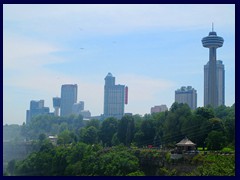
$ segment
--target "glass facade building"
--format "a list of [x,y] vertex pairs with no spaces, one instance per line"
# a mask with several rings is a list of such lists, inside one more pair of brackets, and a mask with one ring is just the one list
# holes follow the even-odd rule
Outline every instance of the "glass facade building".
[[49,107],[44,107],[44,100],[41,100],[37,101],[34,100],[30,101],[30,110],[27,110],[26,113],[26,124],[29,124],[32,118],[38,115],[50,114],[49,113]]
[[72,109],[73,114],[80,114],[80,112],[84,110],[84,101],[79,101],[79,103],[74,103]]
[[124,105],[127,101],[125,97],[127,93],[125,85],[115,85],[115,77],[113,77],[111,73],[108,73],[106,77],[105,77],[104,96],[104,118],[113,117],[118,118],[116,119],[121,119],[124,114]]
[[60,116],[68,116],[72,114],[72,112],[73,104],[77,102],[77,84],[64,84],[66,85],[62,85],[61,90],[61,99],[60,112]]
[[[225,74],[224,65],[222,61],[221,60],[217,60],[216,72],[217,94],[217,106],[224,105],[225,105]],[[208,106],[206,105],[210,104],[208,97],[209,87],[208,83],[209,73],[209,62],[205,65],[204,66],[204,106]]]

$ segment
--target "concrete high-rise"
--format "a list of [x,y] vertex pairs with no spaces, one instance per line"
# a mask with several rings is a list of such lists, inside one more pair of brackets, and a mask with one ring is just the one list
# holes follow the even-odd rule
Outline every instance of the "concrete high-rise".
[[106,77],[105,77],[104,96],[104,118],[110,117],[114,117],[118,119],[121,119],[124,114],[124,104],[127,104],[128,99],[127,94],[128,96],[128,88],[123,85],[115,85],[115,77],[113,77],[111,73],[108,73]]
[[[225,105],[225,73],[224,66],[221,60],[217,60],[216,73],[218,74],[216,75],[217,81],[217,87],[218,101],[217,105],[219,106],[221,105]],[[204,106],[207,106],[209,104],[208,97],[208,82],[209,62],[205,65],[204,66]]]
[[77,84],[64,84],[66,85],[62,85],[61,90],[61,98],[60,115],[63,116],[68,116],[72,114],[72,110],[73,104],[77,102]]
[[57,97],[53,97],[53,101],[54,113],[55,116],[59,116],[59,112],[61,104],[61,98]]
[[30,101],[30,110],[27,110],[26,113],[26,124],[29,124],[32,118],[38,115],[50,114],[49,113],[49,107],[44,107],[44,100],[41,100],[37,101],[34,100]]
[[197,91],[193,88],[191,86],[187,86],[187,87],[184,86],[179,89],[175,91],[175,102],[181,103],[185,103],[188,104],[189,107],[193,110],[197,108]]
[[203,48],[204,47],[209,48],[209,61],[208,76],[206,84],[207,88],[204,87],[204,90],[205,88],[207,92],[203,94],[207,97],[204,97],[204,105],[210,105],[215,108],[218,106],[219,106],[219,102],[217,74],[217,63],[216,61],[217,57],[216,49],[220,47],[222,47],[224,40],[222,37],[217,36],[217,33],[213,31],[213,28],[211,33],[210,31],[208,36],[203,38],[202,41]]
[[79,101],[79,103],[74,103],[72,109],[73,114],[80,114],[80,112],[84,110],[84,101]]

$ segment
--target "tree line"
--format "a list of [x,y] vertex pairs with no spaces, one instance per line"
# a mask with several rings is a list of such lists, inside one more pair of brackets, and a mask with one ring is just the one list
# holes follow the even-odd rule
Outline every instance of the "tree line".
[[[141,148],[150,145],[160,148],[173,148],[177,142],[181,140],[186,136],[200,147],[206,147],[210,150],[220,150],[225,147],[235,148],[235,103],[231,107],[221,106],[215,109],[208,107],[200,107],[193,111],[185,104],[173,103],[169,111],[158,113],[141,115],[128,115],[124,116],[119,120],[111,117],[101,121],[94,119],[88,121],[84,121],[81,115],[77,116],[62,117],[46,116],[40,116],[33,118],[29,124],[23,124],[21,127],[21,134],[32,143],[33,151],[26,159],[19,161],[12,160],[8,163],[7,172],[11,175],[109,175],[107,176],[116,175],[122,176],[129,175],[146,175],[146,172],[141,168],[139,160],[134,153],[129,147]],[[58,135],[57,146],[53,145],[47,137],[50,135]]]
[[150,145],[157,147],[174,147],[174,145],[185,137],[187,137],[196,144],[201,147],[206,147],[210,150],[219,150],[226,146],[235,147],[235,103],[230,107],[224,106],[222,105],[215,109],[208,107],[200,107],[193,111],[189,107],[187,104],[177,103],[173,103],[169,111],[158,113],[141,115],[127,115],[118,120],[112,117],[106,119],[102,121],[94,119],[87,121],[83,121],[82,115],[76,116],[63,117],[47,116],[39,116],[33,119],[29,125],[22,124],[21,133],[26,139],[31,140],[38,139],[41,134],[50,135],[58,135],[58,144],[67,144],[75,142],[83,142],[87,144],[100,144],[105,147],[109,147],[121,144],[127,146],[134,145],[138,147],[144,147]]

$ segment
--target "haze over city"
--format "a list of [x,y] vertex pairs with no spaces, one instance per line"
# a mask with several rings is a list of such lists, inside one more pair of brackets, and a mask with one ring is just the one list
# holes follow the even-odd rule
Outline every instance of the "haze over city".
[[164,4],[134,5],[25,5],[3,4],[3,11],[3,120],[3,124],[22,124],[26,119],[26,111],[29,107],[30,101],[43,99],[46,105],[53,111],[52,102],[52,97],[61,96],[61,84],[78,84],[78,101],[85,101],[85,109],[89,109],[93,116],[103,114],[104,78],[110,71],[115,76],[117,83],[127,85],[129,89],[129,101],[125,108],[125,112],[143,115],[150,112],[150,108],[156,105],[166,104],[169,109],[174,101],[174,92],[182,86],[191,86],[197,90],[197,107],[203,106],[203,66],[209,61],[209,50],[203,47],[201,41],[212,29],[212,22],[214,22],[214,29],[218,35],[224,38],[224,45],[217,50],[217,59],[222,60],[225,67],[225,105],[230,106],[235,102],[235,6],[226,4],[218,5],[168,5]]

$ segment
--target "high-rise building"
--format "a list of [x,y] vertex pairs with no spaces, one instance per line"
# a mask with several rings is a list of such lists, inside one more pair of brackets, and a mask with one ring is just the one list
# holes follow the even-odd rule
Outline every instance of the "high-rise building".
[[115,85],[115,77],[113,77],[111,73],[108,73],[106,77],[105,77],[104,96],[104,118],[110,117],[114,117],[118,119],[122,118],[122,117],[124,114],[124,104],[127,104],[128,100],[128,88],[123,85]]
[[88,110],[83,110],[78,114],[82,115],[85,120],[92,118],[91,117],[91,112]]
[[84,101],[79,101],[79,103],[74,103],[72,109],[73,114],[80,114],[80,112],[84,110]]
[[185,103],[188,104],[189,107],[193,110],[197,108],[197,91],[193,88],[191,86],[187,86],[187,87],[184,86],[179,89],[175,91],[175,102],[181,103]]
[[53,101],[54,113],[55,116],[59,116],[59,111],[61,104],[61,98],[57,97],[53,97]]
[[202,41],[203,48],[204,47],[209,48],[209,60],[208,71],[207,76],[204,83],[204,104],[205,106],[210,105],[214,108],[215,108],[220,105],[219,102],[220,102],[219,98],[220,96],[218,95],[219,91],[218,89],[219,87],[218,83],[217,64],[216,59],[217,61],[217,54],[216,52],[217,48],[222,47],[224,40],[222,37],[217,36],[217,33],[213,31],[213,27],[211,33],[210,31],[208,36],[203,38]]
[[60,114],[62,116],[68,116],[72,114],[72,110],[73,104],[77,102],[77,84],[64,84],[66,85],[62,85],[61,90],[61,97]]
[[[224,105],[225,105],[225,73],[224,66],[221,60],[217,60],[216,73],[218,74],[216,75],[217,81],[217,89],[218,101],[217,106]],[[209,66],[209,62],[205,65],[204,66],[204,106],[208,106],[206,105],[210,104],[208,100],[208,80]]]
[[151,107],[151,114],[154,113],[163,112],[168,110],[167,106],[165,105],[161,105],[157,106]]
[[44,107],[44,100],[41,100],[37,101],[34,100],[30,101],[30,110],[27,110],[26,113],[26,124],[29,124],[32,118],[38,115],[50,114],[49,113],[49,107]]

